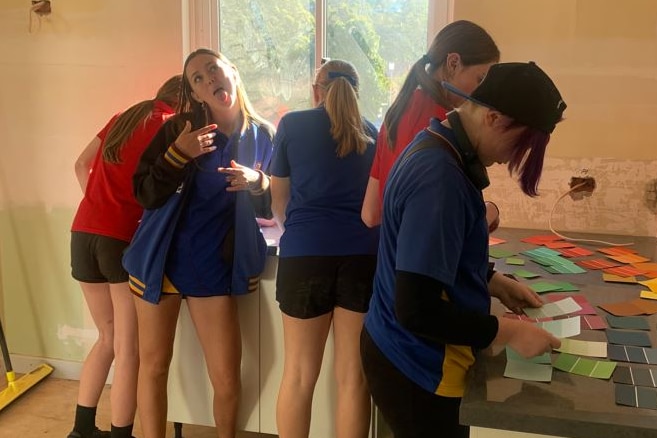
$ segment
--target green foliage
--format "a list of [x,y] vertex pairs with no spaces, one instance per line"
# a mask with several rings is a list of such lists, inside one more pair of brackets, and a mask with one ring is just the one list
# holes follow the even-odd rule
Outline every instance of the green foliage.
[[[310,104],[311,84],[314,77],[315,39],[315,2],[311,0],[220,0],[221,14],[221,49],[237,65],[251,99],[264,116],[276,121],[287,110],[308,108]],[[361,77],[360,101],[363,112],[370,120],[380,121],[387,106],[405,75],[408,67],[426,51],[426,28],[427,0],[328,0],[326,56],[347,60],[355,65]]]

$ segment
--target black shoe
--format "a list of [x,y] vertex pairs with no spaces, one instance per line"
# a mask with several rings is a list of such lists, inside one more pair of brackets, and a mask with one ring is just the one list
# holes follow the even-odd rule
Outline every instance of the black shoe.
[[109,431],[104,431],[97,428],[96,427],[93,433],[92,438],[111,438],[111,432]]
[[[111,438],[111,432],[109,431],[103,431],[97,428],[96,427],[92,434],[92,438]],[[79,432],[74,430],[69,433],[70,434],[66,437],[69,438],[84,438],[82,434]]]

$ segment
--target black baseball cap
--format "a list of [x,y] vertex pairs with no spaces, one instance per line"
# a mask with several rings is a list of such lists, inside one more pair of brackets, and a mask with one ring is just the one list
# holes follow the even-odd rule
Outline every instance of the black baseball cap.
[[533,62],[521,63],[500,63],[492,65],[484,79],[470,96],[443,80],[442,86],[451,92],[480,105],[499,111],[522,124],[548,133],[552,133],[557,123],[562,119],[562,115],[567,106],[563,100],[558,90],[548,75]]

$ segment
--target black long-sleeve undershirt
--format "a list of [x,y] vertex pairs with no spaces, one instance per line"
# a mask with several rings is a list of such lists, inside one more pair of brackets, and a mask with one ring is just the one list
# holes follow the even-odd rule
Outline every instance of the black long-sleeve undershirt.
[[433,343],[459,345],[467,345],[479,349],[488,347],[496,336],[498,329],[498,319],[492,315],[479,313],[462,308],[441,298],[444,285],[440,282],[428,276],[404,271],[397,271],[396,276],[395,305],[395,314],[401,325],[415,335]]

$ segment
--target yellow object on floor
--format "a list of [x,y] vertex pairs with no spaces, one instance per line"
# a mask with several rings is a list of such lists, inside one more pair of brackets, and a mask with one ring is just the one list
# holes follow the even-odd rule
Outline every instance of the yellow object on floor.
[[23,394],[37,383],[52,373],[53,369],[49,364],[42,364],[32,371],[17,378],[11,364],[9,353],[2,325],[0,323],[0,348],[5,364],[7,383],[7,388],[0,392],[0,411]]
[[50,365],[44,363],[30,372],[16,379],[15,373],[12,371],[6,373],[8,387],[0,392],[0,411],[36,384],[52,373],[53,369]]

